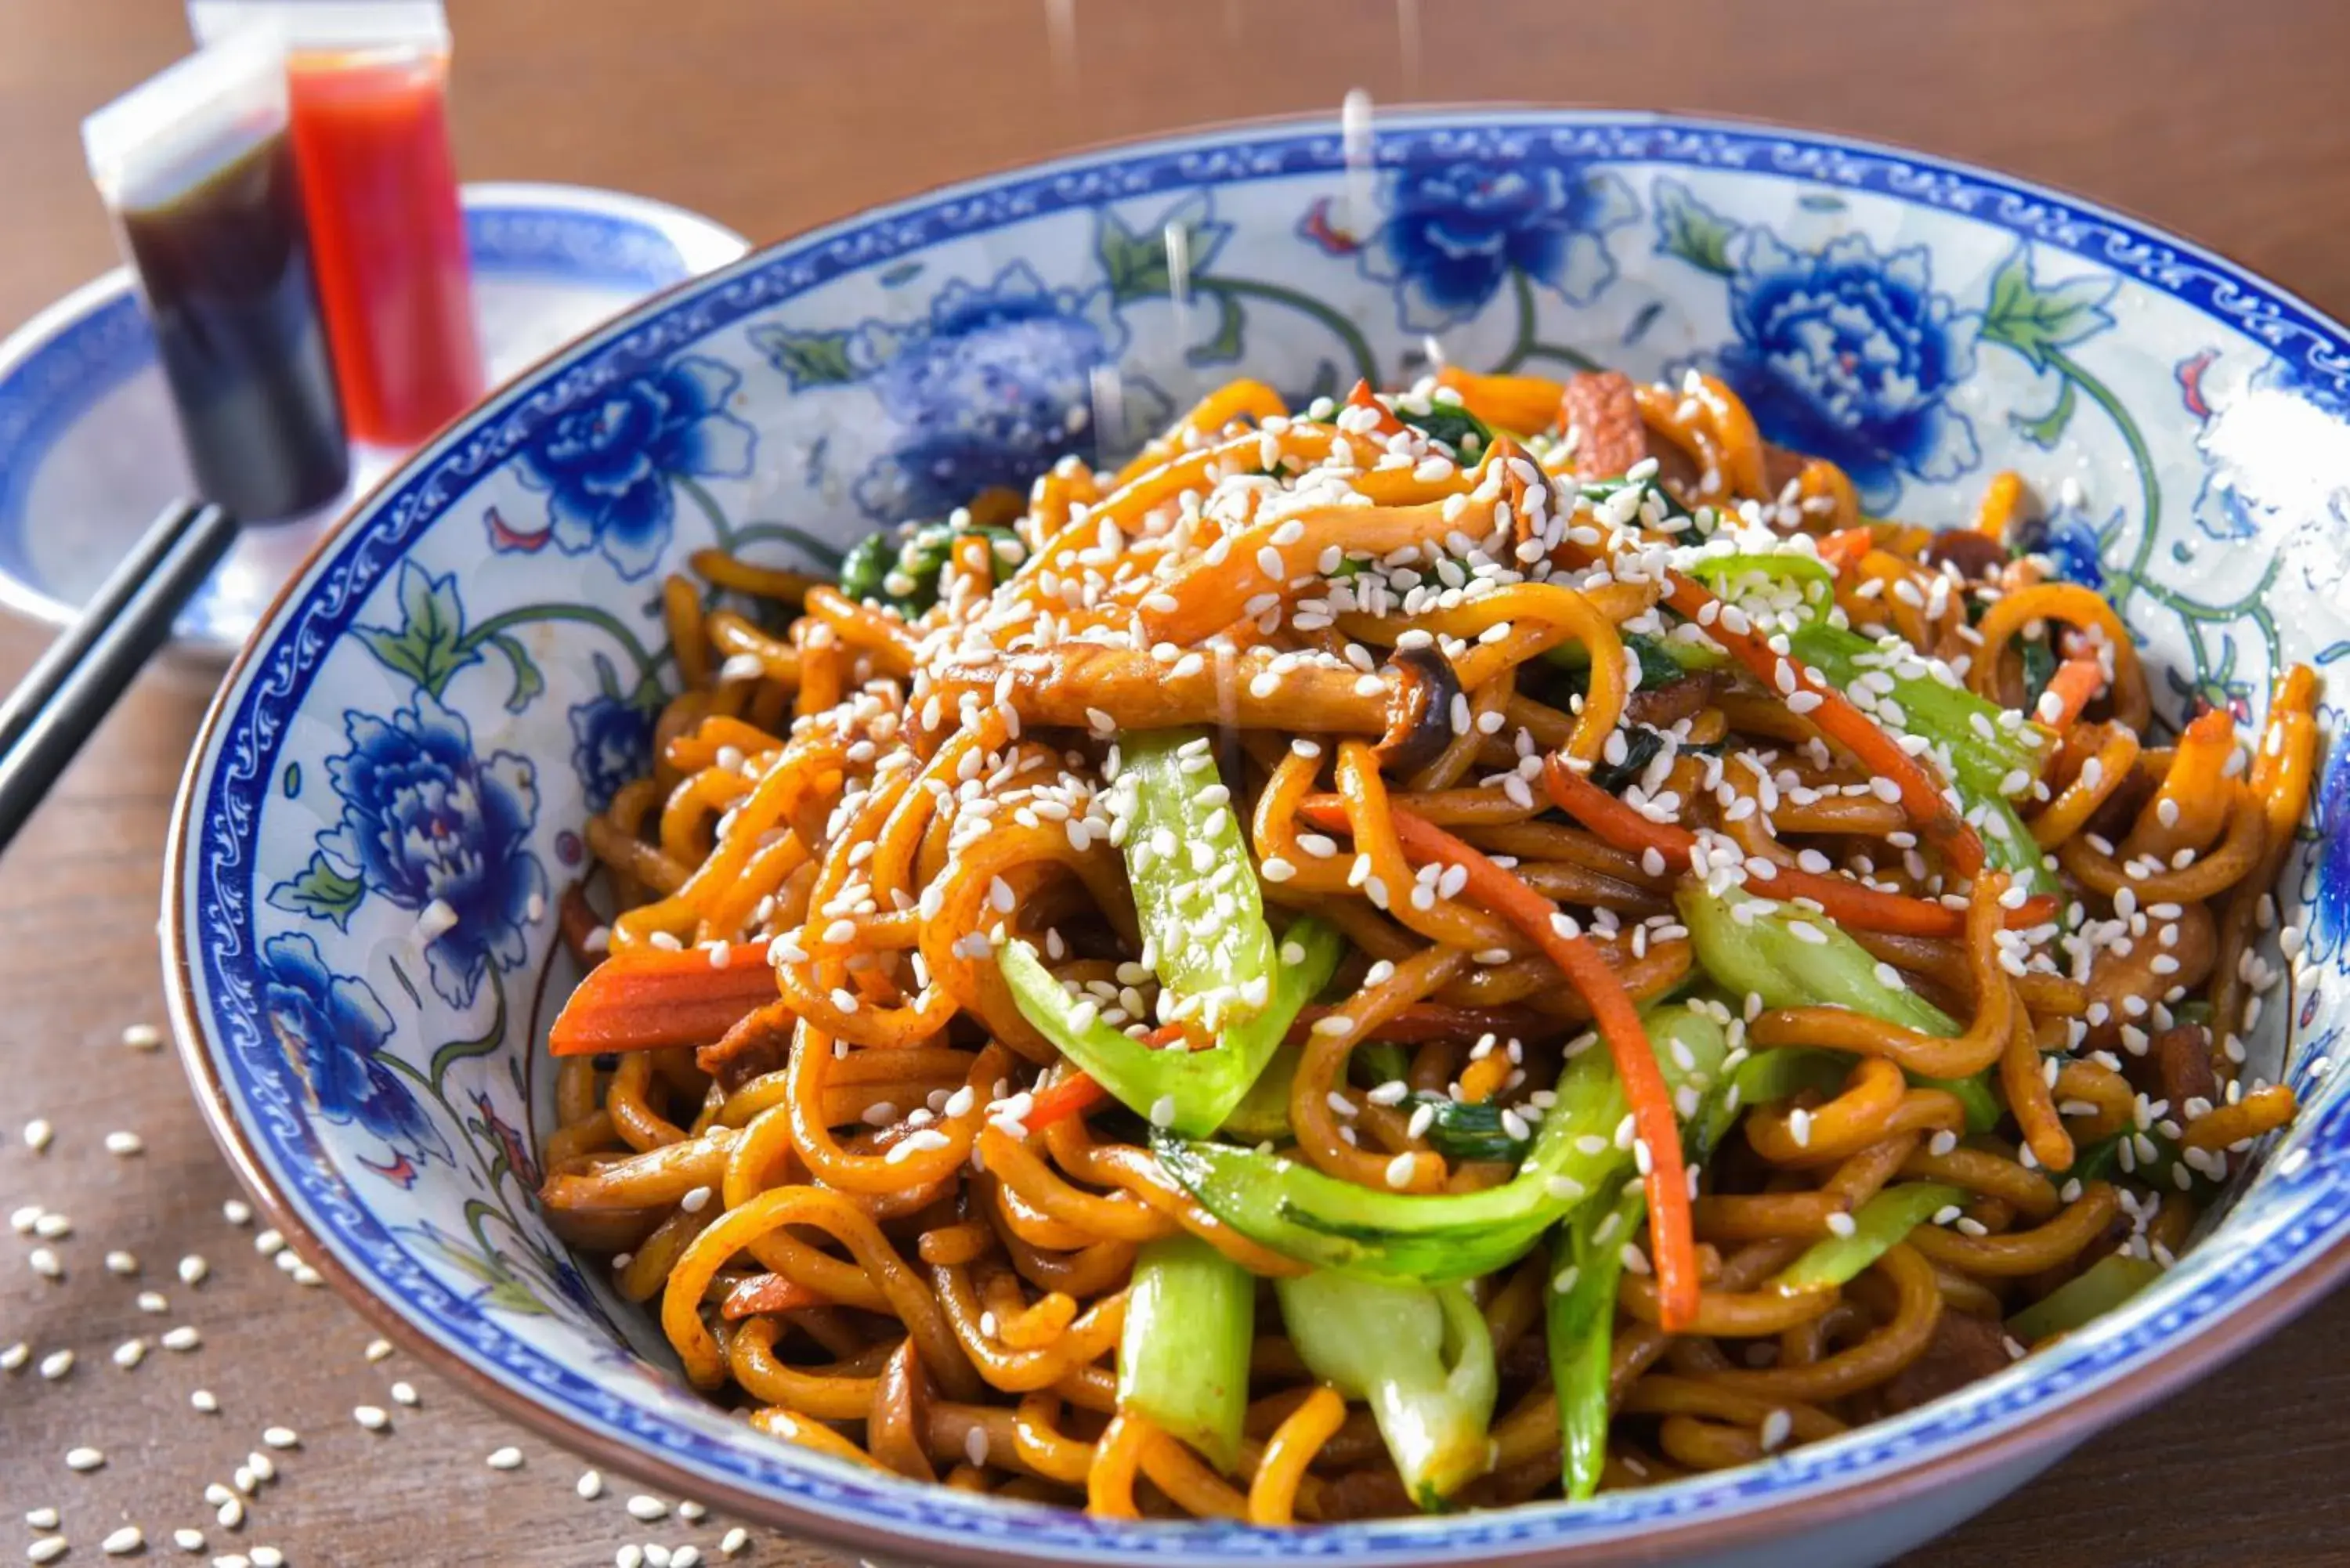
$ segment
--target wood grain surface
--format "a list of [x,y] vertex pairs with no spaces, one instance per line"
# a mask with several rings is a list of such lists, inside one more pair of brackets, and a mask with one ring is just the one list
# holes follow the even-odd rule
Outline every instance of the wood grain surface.
[[[1047,0],[454,0],[458,161],[467,178],[567,181],[631,189],[702,210],[761,239],[938,182],[1085,143],[1230,117],[1329,108],[1357,84],[1381,99],[1570,101],[1706,109],[1832,127],[1991,164],[2117,204],[2211,244],[2337,315],[2350,313],[2350,116],[2340,109],[2350,10],[2333,0],[2274,0],[2223,15],[2198,0],[1999,0],[1995,3],[1468,0],[1207,0],[1187,6],[1069,0],[1060,76]],[[291,1563],[608,1563],[626,1541],[716,1548],[727,1521],[632,1521],[619,1476],[592,1502],[575,1494],[580,1462],[480,1409],[401,1355],[369,1361],[369,1330],[328,1291],[302,1287],[221,1211],[234,1191],[170,1054],[123,1045],[125,1024],[161,1023],[153,930],[167,809],[210,682],[203,672],[161,668],[130,696],[0,867],[0,1211],[34,1204],[70,1219],[55,1283],[28,1266],[36,1237],[0,1236],[0,1342],[76,1354],[67,1376],[0,1372],[0,1552],[16,1561],[29,1510],[58,1509],[76,1563],[99,1562],[104,1535],[136,1522],[153,1558],[174,1558],[173,1529],[202,1528],[212,1553],[275,1545]],[[2106,1435],[1985,1517],[1909,1559],[1915,1568],[2350,1563],[2350,1295],[2326,1303],[2212,1379]],[[0,0],[0,329],[112,263],[110,241],[78,155],[78,119],[186,47],[173,0]],[[231,1532],[204,1499],[278,1423],[301,1433]],[[828,1552],[758,1532],[739,1563],[836,1564]],[[0,626],[0,679],[23,670],[39,635]],[[35,1116],[55,1122],[55,1144],[36,1156],[17,1133]],[[143,1154],[108,1154],[112,1130],[138,1132]],[[67,1451],[99,1448],[104,1467],[77,1474]],[[128,1370],[110,1353],[134,1336],[151,1348]],[[390,1411],[383,1434],[353,1420],[360,1404]],[[161,1349],[163,1334],[193,1326],[200,1348]],[[511,1443],[525,1463],[500,1472],[484,1457]],[[200,1286],[177,1277],[184,1256],[210,1261]],[[135,1276],[108,1271],[112,1250],[136,1255]],[[217,1396],[217,1415],[191,1407],[198,1387]]]

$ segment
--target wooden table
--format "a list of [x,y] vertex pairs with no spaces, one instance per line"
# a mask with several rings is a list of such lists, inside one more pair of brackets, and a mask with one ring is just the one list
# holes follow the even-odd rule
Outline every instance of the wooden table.
[[[1357,84],[1379,99],[1575,100],[1700,109],[1827,125],[1985,162],[2103,198],[2210,241],[2339,315],[2349,314],[2350,116],[2337,112],[2350,11],[2322,0],[2262,5],[2263,27],[2220,26],[2199,0],[2044,0],[1934,5],[1847,0],[1762,6],[1724,0],[1564,6],[1552,0],[1329,0],[1147,5],[1124,0],[865,0],[825,5],[767,0],[456,0],[458,155],[468,177],[562,180],[633,189],[704,211],[758,237],[779,235],[874,201],[1086,142],[1221,118],[1330,108]],[[578,1461],[491,1417],[400,1356],[370,1363],[368,1329],[337,1300],[281,1272],[221,1210],[234,1193],[169,1055],[124,1046],[124,1025],[161,1023],[153,929],[166,812],[207,691],[203,676],[159,670],[124,704],[0,868],[1,1210],[36,1204],[70,1217],[62,1283],[38,1279],[26,1262],[35,1238],[0,1241],[0,1341],[77,1353],[65,1379],[0,1374],[0,1535],[13,1562],[27,1510],[62,1510],[75,1563],[100,1561],[99,1539],[130,1521],[167,1558],[174,1527],[203,1526],[215,1553],[273,1542],[295,1563],[599,1563],[628,1540],[715,1546],[724,1521],[635,1523],[617,1476],[596,1502],[574,1495]],[[2342,1563],[2350,1552],[2350,1295],[2344,1295],[2201,1386],[2111,1433],[1988,1516],[1911,1560],[1921,1567]],[[78,119],[185,47],[172,0],[5,0],[0,22],[0,328],[111,263],[111,246],[75,144]],[[271,1423],[300,1430],[235,1533],[215,1524],[204,1486],[227,1480]],[[113,1346],[188,1324],[203,1346],[118,1369]],[[833,1563],[830,1554],[761,1534],[740,1562]],[[0,676],[14,678],[40,639],[0,627]],[[16,1130],[37,1115],[58,1128],[47,1154],[30,1153]],[[104,1450],[104,1468],[74,1474],[64,1456],[79,1444]],[[117,1158],[101,1142],[114,1129],[140,1134],[144,1154]],[[115,1248],[136,1254],[139,1274],[117,1279],[101,1260]],[[362,1430],[353,1407],[388,1408],[390,1432]],[[211,1261],[200,1287],[174,1277],[183,1255]],[[501,1473],[484,1457],[511,1442],[527,1462]],[[1055,38],[1079,90],[1055,90]],[[217,1395],[216,1416],[190,1407],[197,1387]],[[412,1382],[419,1407],[396,1403],[394,1380]],[[161,1292],[168,1310],[142,1313],[140,1291]]]

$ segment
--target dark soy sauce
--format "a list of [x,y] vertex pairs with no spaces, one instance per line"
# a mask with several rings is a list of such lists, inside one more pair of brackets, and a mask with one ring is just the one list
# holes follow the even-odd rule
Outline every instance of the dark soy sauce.
[[137,274],[197,481],[203,495],[249,522],[280,519],[316,509],[338,496],[348,481],[348,457],[328,345],[319,311],[296,163],[289,139],[282,130],[182,163],[123,192],[117,214]]

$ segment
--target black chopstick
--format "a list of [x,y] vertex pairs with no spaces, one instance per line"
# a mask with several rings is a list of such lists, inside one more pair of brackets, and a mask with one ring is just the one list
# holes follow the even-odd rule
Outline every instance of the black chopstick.
[[219,506],[181,500],[163,511],[71,626],[61,632],[0,707],[0,851],[6,846],[140,670],[167,641],[178,612],[208,576],[236,536],[237,522]]

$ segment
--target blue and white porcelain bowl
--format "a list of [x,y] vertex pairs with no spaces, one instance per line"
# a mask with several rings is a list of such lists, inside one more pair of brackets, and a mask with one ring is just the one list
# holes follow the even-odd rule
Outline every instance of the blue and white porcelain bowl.
[[[1431,348],[1469,366],[1715,367],[1743,393],[1770,437],[1836,458],[1875,511],[1936,524],[1965,517],[1991,472],[2017,468],[2050,500],[2050,553],[2124,607],[2174,717],[2204,701],[2255,718],[2281,660],[2331,664],[2350,649],[2350,332],[2199,246],[2066,197],[1941,161],[1824,136],[1650,116],[1478,109],[1388,116],[1352,171],[1335,124],[1262,124],[1107,150],[939,192],[778,244],[654,299],[505,386],[361,504],[277,602],[222,692],[185,783],[171,850],[168,977],[182,1047],[223,1142],[283,1229],[369,1316],[500,1407],[596,1459],[775,1522],[910,1561],[1860,1563],[1878,1562],[1975,1511],[2106,1425],[2246,1347],[2350,1269],[2350,777],[2333,707],[2320,815],[2279,891],[2309,947],[2262,1016],[2255,1064],[2293,1080],[2307,1106],[2185,1262],[2124,1311],[1954,1397],[1762,1465],[1569,1506],[1269,1532],[1226,1524],[1119,1523],[883,1480],[762,1437],[690,1391],[643,1318],[566,1252],[536,1210],[533,1126],[551,1114],[540,1033],[565,987],[551,897],[582,865],[580,825],[642,761],[666,669],[657,585],[693,548],[717,540],[779,563],[821,566],[864,530],[1027,478],[1062,451],[1109,453],[1222,378],[1251,372],[1297,394],[1409,376]],[[417,917],[437,897],[459,917],[445,931]]]

